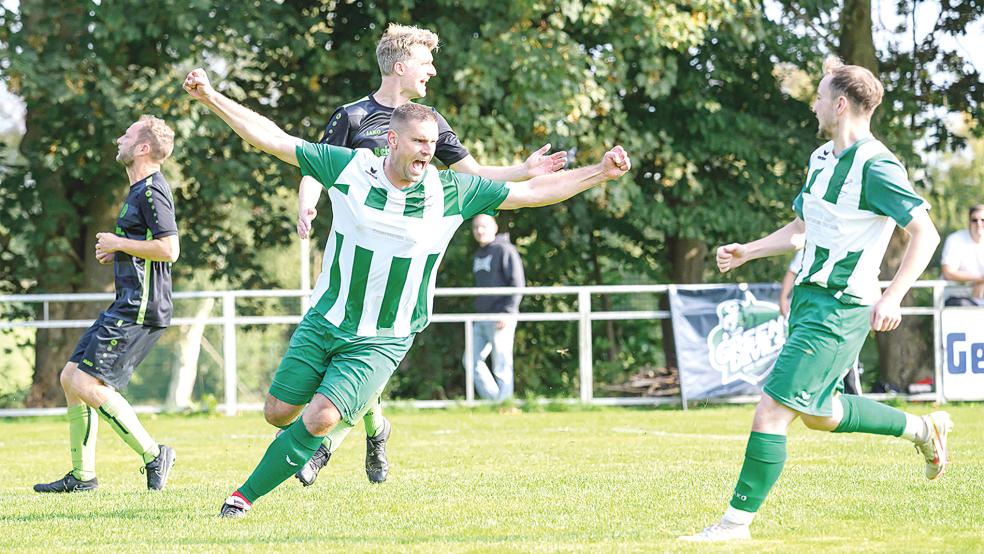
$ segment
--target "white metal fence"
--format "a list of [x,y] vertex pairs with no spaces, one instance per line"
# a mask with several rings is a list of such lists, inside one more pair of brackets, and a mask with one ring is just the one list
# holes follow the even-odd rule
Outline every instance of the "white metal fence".
[[[602,295],[666,294],[675,288],[679,290],[705,290],[732,285],[703,284],[699,285],[639,285],[475,288],[438,288],[435,296],[454,297],[521,294],[525,296],[563,295],[577,297],[577,312],[526,312],[509,316],[521,322],[565,321],[578,323],[579,397],[568,400],[597,405],[645,405],[679,403],[686,409],[686,400],[681,397],[594,397],[593,343],[592,322],[615,320],[658,320],[670,318],[668,310],[593,311],[591,297]],[[237,315],[236,302],[243,298],[297,298],[300,312],[307,309],[309,290],[233,290],[225,291],[175,292],[174,300],[212,298],[221,299],[221,315],[217,317],[197,318],[178,317],[172,320],[172,326],[198,324],[222,326],[223,346],[224,401],[218,408],[229,416],[241,410],[261,410],[263,405],[239,403],[237,396],[236,326],[246,325],[295,324],[301,320],[301,315],[281,315],[249,316]],[[111,293],[60,294],[0,295],[0,304],[41,304],[41,319],[17,321],[0,320],[0,329],[25,328],[47,329],[56,328],[86,328],[93,320],[53,320],[49,318],[49,305],[58,302],[111,302],[115,295]],[[932,288],[932,306],[903,307],[903,315],[933,316],[934,372],[935,393],[914,396],[918,399],[943,401],[941,382],[944,357],[941,335],[941,311],[943,307],[944,291],[949,281],[918,281],[913,288]],[[504,314],[450,313],[434,313],[431,321],[435,323],[464,323],[465,348],[464,360],[472,360],[472,327],[475,321],[501,320]],[[64,413],[64,409],[25,409],[0,410],[0,416],[49,415]],[[473,371],[465,368],[465,404],[478,403],[474,398]],[[417,407],[441,407],[459,403],[453,400],[413,400],[412,404]],[[754,400],[744,396],[734,401]],[[150,407],[143,407],[141,411],[155,411]]]

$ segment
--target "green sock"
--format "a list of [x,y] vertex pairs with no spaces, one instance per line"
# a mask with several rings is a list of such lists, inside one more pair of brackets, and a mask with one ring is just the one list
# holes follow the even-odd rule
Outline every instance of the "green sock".
[[81,481],[87,481],[95,478],[95,457],[98,420],[93,409],[85,404],[68,406],[69,429],[72,464],[72,474]]
[[747,444],[743,466],[734,493],[730,502],[730,506],[736,509],[754,513],[758,510],[781,473],[786,459],[786,435],[780,435],[760,433],[752,431]]
[[847,395],[841,394],[840,398],[843,409],[843,418],[834,432],[839,433],[852,433],[857,432],[880,435],[901,436],[906,426],[906,416],[904,412],[870,399],[854,395]]
[[307,430],[302,420],[299,418],[275,438],[268,448],[262,459],[239,491],[250,503],[269,492],[299,470],[313,455],[324,438],[311,435]]
[[111,391],[107,396],[107,400],[98,409],[100,414],[129,447],[141,456],[145,464],[150,462],[159,455],[159,445],[150,436],[140,423],[131,405],[117,391]]
[[328,435],[324,437],[323,444],[325,446],[329,453],[334,453],[354,427],[343,420],[342,420],[330,431]]
[[375,437],[383,428],[383,423],[384,419],[381,404],[381,396],[377,395],[375,399],[369,408],[363,419],[366,431],[367,437]]

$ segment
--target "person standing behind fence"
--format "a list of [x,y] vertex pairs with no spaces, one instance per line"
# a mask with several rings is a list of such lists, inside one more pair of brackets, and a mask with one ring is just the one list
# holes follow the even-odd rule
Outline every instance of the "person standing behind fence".
[[[488,400],[501,401],[512,398],[514,389],[513,347],[517,322],[511,316],[493,321],[478,321],[474,323],[472,333],[474,347],[471,360],[465,360],[466,369],[473,371],[475,387],[481,397]],[[473,235],[480,246],[473,255],[473,272],[476,287],[521,287],[526,285],[521,257],[510,241],[508,233],[498,234],[498,224],[492,216],[481,214],[473,218]],[[479,313],[516,314],[522,297],[518,294],[503,296],[476,296],[474,309]],[[484,360],[491,357],[491,370]]]
[[969,227],[949,235],[944,242],[941,264],[943,277],[948,280],[965,282],[972,285],[971,296],[950,296],[946,301],[946,306],[984,306],[984,239],[984,204],[979,204],[970,208],[968,213]]
[[130,183],[129,190],[118,217],[114,233],[96,233],[95,256],[101,264],[114,263],[116,299],[83,334],[60,376],[68,407],[72,471],[54,482],[35,484],[34,491],[45,493],[66,493],[93,490],[98,487],[95,470],[95,450],[98,425],[96,411],[143,460],[148,490],[163,489],[175,460],[174,449],[156,442],[142,426],[132,407],[118,391],[126,387],[136,366],[144,359],[170,322],[172,312],[170,266],[179,256],[178,234],[171,191],[159,168],[173,150],[173,131],[159,117],[143,116],[117,140],[118,152],[116,160],[124,165]]

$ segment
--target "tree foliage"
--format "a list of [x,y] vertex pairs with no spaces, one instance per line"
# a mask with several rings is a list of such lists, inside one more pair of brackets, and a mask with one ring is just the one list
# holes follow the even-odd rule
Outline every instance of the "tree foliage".
[[[303,138],[316,141],[333,108],[372,92],[378,85],[374,46],[387,22],[410,23],[436,30],[443,40],[425,102],[439,108],[480,163],[513,164],[544,142],[576,151],[576,165],[592,163],[614,144],[623,144],[633,157],[632,175],[557,206],[503,214],[500,227],[511,232],[524,257],[530,285],[721,280],[707,263],[714,244],[759,237],[792,217],[789,204],[801,184],[804,160],[817,141],[808,97],[791,89],[786,78],[791,71],[816,75],[824,45],[810,29],[825,22],[834,0],[784,2],[784,18],[772,22],[754,0],[695,0],[668,3],[637,0],[525,0],[492,3],[470,0],[363,2],[316,0],[225,2],[189,0],[180,7],[127,0],[89,4],[23,0],[18,12],[0,11],[0,59],[6,84],[27,102],[28,130],[20,147],[28,165],[4,168],[0,197],[0,288],[3,292],[104,290],[112,284],[110,272],[91,261],[92,236],[109,225],[125,188],[123,172],[113,161],[116,137],[141,113],[154,113],[171,122],[177,132],[175,153],[165,170],[174,188],[183,252],[174,270],[179,287],[195,278],[223,287],[268,287],[275,282],[267,260],[256,252],[293,244],[295,170],[248,147],[218,119],[192,103],[179,87],[184,74],[195,66],[206,66],[219,89]],[[576,385],[576,328],[567,324],[521,325],[517,342],[520,390],[570,394]],[[396,395],[424,397],[461,394],[459,359],[461,333],[424,332],[393,384]],[[606,355],[602,370],[612,380],[628,368],[664,362],[658,325],[606,325],[595,348]],[[937,86],[890,93],[892,130],[938,103],[975,113],[980,105],[970,69],[960,68],[957,93]],[[56,373],[78,333],[39,342],[36,402],[58,402]],[[469,286],[471,241],[464,232],[452,244],[441,269],[441,286]],[[957,69],[959,60],[939,49],[908,66],[898,54],[883,69],[894,84],[939,67]],[[772,280],[782,274],[782,260],[750,265],[727,279]],[[527,298],[526,309],[574,309],[573,297]],[[951,7],[956,16],[940,22],[941,33],[980,16],[976,1],[970,9]],[[918,117],[912,131],[934,128],[941,147],[957,140]],[[440,300],[442,309],[470,311],[467,300]],[[324,240],[330,216],[324,209],[315,236]],[[601,301],[604,307],[629,302],[619,298]],[[897,132],[901,144],[917,135]]]

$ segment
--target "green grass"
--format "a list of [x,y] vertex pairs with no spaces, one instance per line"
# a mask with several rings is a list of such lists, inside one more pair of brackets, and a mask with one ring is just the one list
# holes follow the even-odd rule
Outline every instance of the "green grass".
[[[690,545],[675,540],[678,535],[694,532],[721,516],[738,473],[753,408],[723,407],[685,411],[616,409],[500,414],[485,410],[391,411],[390,478],[384,485],[369,485],[362,468],[365,440],[356,430],[311,488],[303,488],[293,479],[259,501],[245,520],[225,521],[216,517],[221,502],[250,472],[274,434],[258,414],[233,418],[165,416],[145,419],[146,426],[160,441],[175,446],[179,458],[166,492],[147,493],[137,459],[104,423],[98,437],[100,490],[87,494],[43,496],[31,492],[33,482],[58,478],[70,467],[66,423],[60,419],[0,420],[0,551],[144,552],[150,551],[413,552],[809,552],[966,552],[984,550],[980,525],[984,493],[984,408],[967,405],[949,407],[957,426],[951,438],[953,464],[944,478],[931,484],[922,477],[922,463],[910,444],[887,437],[821,434],[793,425],[786,470],[753,526],[754,541],[741,545]],[[913,406],[913,412],[927,413],[927,406]]]

